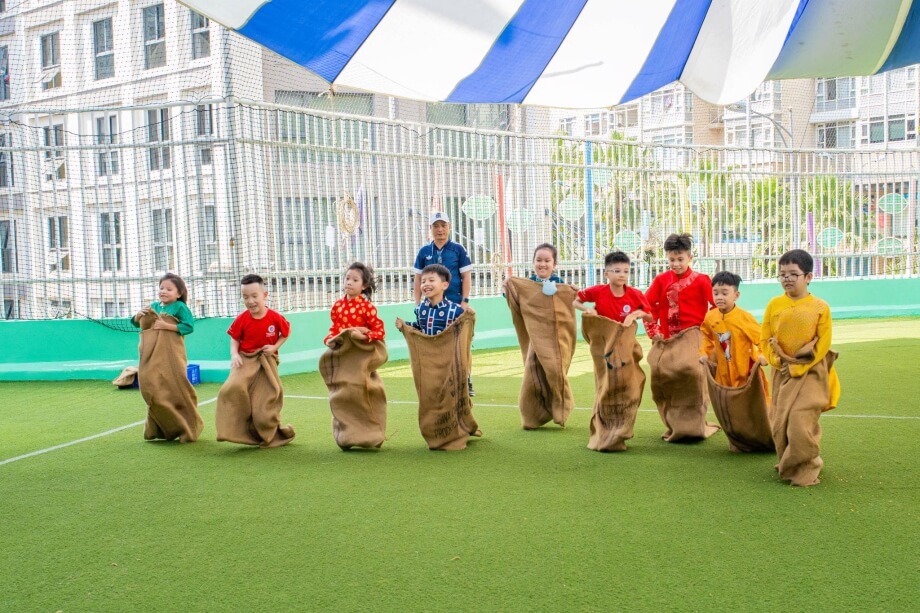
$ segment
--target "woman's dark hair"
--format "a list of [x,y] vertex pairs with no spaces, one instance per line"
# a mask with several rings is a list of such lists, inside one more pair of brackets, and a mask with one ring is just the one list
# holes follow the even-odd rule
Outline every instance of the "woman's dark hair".
[[552,253],[554,265],[558,263],[558,253],[557,248],[553,245],[549,243],[540,243],[534,250],[532,259],[535,259],[538,251],[543,250],[548,250]]
[[675,234],[668,235],[663,244],[664,252],[691,252],[693,243],[691,235],[689,233]]
[[813,272],[814,263],[813,258],[807,251],[800,249],[794,249],[784,253],[780,258],[778,262],[780,266],[785,265],[797,265],[804,274],[808,274]]
[[361,292],[366,298],[370,299],[377,286],[376,279],[372,268],[360,262],[353,262],[346,271],[354,270],[359,272],[362,277],[362,282],[365,287]]
[[171,281],[177,289],[179,293],[178,300],[186,304],[187,304],[188,294],[188,290],[185,282],[181,277],[173,273],[167,273],[159,279],[158,285],[165,281]]

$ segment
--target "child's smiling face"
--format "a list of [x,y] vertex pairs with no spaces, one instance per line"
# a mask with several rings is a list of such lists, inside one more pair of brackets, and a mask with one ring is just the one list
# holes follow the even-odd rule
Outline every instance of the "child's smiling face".
[[165,278],[159,285],[159,290],[158,297],[161,303],[162,304],[167,305],[177,301],[180,295],[179,290],[175,283]]
[[692,254],[688,251],[668,251],[667,256],[668,262],[671,269],[674,272],[679,276],[684,274],[689,270],[692,259]]
[[449,282],[444,280],[436,273],[430,272],[421,274],[420,283],[421,293],[434,305],[443,299],[444,293],[449,286]]
[[533,264],[534,271],[537,277],[541,279],[549,279],[555,269],[556,263],[552,252],[548,249],[541,249],[535,252]]
[[241,286],[241,296],[244,304],[248,311],[254,316],[258,318],[265,314],[266,310],[266,301],[268,293],[260,283],[252,283]]

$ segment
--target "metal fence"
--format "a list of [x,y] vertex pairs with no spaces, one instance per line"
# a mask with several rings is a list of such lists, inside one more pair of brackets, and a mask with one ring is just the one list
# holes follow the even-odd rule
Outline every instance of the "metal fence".
[[579,287],[600,282],[603,254],[618,248],[634,257],[632,284],[642,288],[664,267],[663,239],[672,232],[690,232],[695,240],[695,269],[709,273],[726,268],[751,281],[775,277],[777,257],[788,248],[803,247],[816,255],[816,278],[918,276],[918,151],[754,150],[719,147],[669,146],[494,132],[330,114],[295,107],[217,100],[120,108],[18,111],[0,133],[0,289],[6,318],[125,317],[155,298],[157,279],[166,271],[178,272],[189,284],[192,310],[199,316],[235,315],[240,309],[237,280],[247,272],[257,272],[269,280],[272,306],[287,311],[327,308],[340,295],[342,270],[355,259],[374,265],[381,282],[376,303],[412,300],[411,264],[418,249],[428,241],[427,214],[444,209],[452,218],[453,239],[466,245],[474,264],[474,296],[495,295],[506,273],[528,274],[533,247],[547,241],[559,247],[561,276]]

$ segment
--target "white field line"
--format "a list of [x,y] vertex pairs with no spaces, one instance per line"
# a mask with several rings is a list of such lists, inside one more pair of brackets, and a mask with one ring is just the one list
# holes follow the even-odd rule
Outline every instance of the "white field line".
[[[65,443],[57,445],[0,461],[0,466],[74,445],[113,434],[117,432],[144,424],[145,419],[100,433]],[[859,415],[824,413],[821,418],[835,417],[839,418],[866,419],[915,420],[920,420],[920,416],[895,416],[873,415]],[[328,397],[320,396],[284,395],[288,399],[321,400],[328,400]],[[474,406],[498,408],[518,408],[518,406],[509,404],[475,403]],[[410,401],[388,400],[387,404],[403,404],[416,405],[418,401]],[[199,407],[216,401],[216,397],[197,404]],[[657,412],[657,409],[640,409],[641,412]],[[593,410],[588,407],[575,407],[576,410]]]
[[[136,422],[118,427],[107,431],[53,446],[3,460],[0,460],[0,466],[31,457],[39,455],[85,442],[110,435],[121,431],[144,424],[146,420],[141,420]],[[216,397],[197,404],[199,407],[216,401]]]
[[[832,412],[827,412],[822,414],[822,419],[830,417],[862,419],[880,419],[903,420],[920,420],[920,416],[900,416],[839,414]],[[518,408],[518,405],[506,404],[494,404],[473,402],[474,407]],[[328,397],[322,396],[311,396],[285,395],[285,399],[328,400]],[[391,400],[387,399],[387,404],[405,404],[418,405],[417,401],[407,401]],[[657,409],[639,409],[640,412],[646,412],[657,413]],[[592,407],[575,407],[576,410],[592,410]]]

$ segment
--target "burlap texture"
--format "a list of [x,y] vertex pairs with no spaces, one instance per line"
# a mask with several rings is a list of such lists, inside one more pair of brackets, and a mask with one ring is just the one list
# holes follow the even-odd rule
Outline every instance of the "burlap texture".
[[138,368],[133,366],[128,366],[123,369],[116,378],[112,380],[112,384],[120,388],[128,388],[133,386],[137,377]]
[[643,354],[641,347],[636,339],[637,325],[626,327],[620,323],[601,316],[587,314],[582,317],[582,335],[589,344],[594,367],[595,381],[595,398],[590,427],[589,449],[600,451],[626,451],[626,441],[633,437],[635,422],[644,389],[646,376],[639,364]]
[[523,429],[535,429],[551,421],[563,427],[574,406],[574,400],[567,374],[575,351],[576,335],[576,321],[572,304],[578,292],[570,285],[558,284],[556,294],[549,296],[542,293],[542,284],[526,279],[513,278],[508,281],[506,297],[524,361],[524,373],[519,398],[519,407]]
[[462,315],[438,335],[429,336],[407,324],[402,329],[408,347],[413,375],[419,400],[419,425],[421,433],[431,450],[465,450],[470,435],[481,436],[481,432],[472,413],[468,385],[471,363],[471,346],[476,315],[466,310]]
[[345,330],[329,341],[333,345],[320,357],[319,370],[329,392],[329,399],[332,416],[332,430],[335,441],[343,450],[353,447],[376,448],[381,446],[385,440],[387,400],[384,385],[377,371],[388,359],[386,345],[381,341],[368,342],[355,338],[353,330]]
[[230,374],[218,393],[215,418],[218,441],[226,441],[269,448],[286,445],[295,437],[292,425],[280,426],[283,401],[283,389],[278,370],[278,359],[276,355],[267,355],[259,351],[254,353],[240,353],[243,365],[231,369]]
[[654,343],[647,357],[651,372],[651,390],[661,418],[667,428],[661,437],[668,442],[707,438],[720,429],[706,422],[707,401],[703,366],[699,362],[701,342],[701,333],[699,327],[690,327],[671,337]]
[[715,381],[716,363],[710,360],[705,368],[710,401],[717,418],[728,440],[730,450],[734,452],[774,451],[770,420],[770,407],[767,397],[766,377],[759,362],[754,362],[745,385],[738,387],[730,387],[721,385]]
[[196,391],[187,378],[187,359],[184,338],[175,331],[151,329],[156,319],[175,324],[179,321],[172,316],[151,311],[140,318],[140,333],[138,379],[141,394],[148,407],[144,436],[145,440],[161,439],[172,440],[177,438],[182,442],[193,442],[197,440],[203,428],[204,423],[197,409],[198,400]]
[[[778,460],[777,469],[782,479],[799,486],[815,485],[820,483],[819,476],[823,463],[820,453],[820,445],[822,433],[819,419],[822,412],[830,406],[829,372],[838,356],[837,352],[829,351],[824,360],[818,363],[801,377],[792,377],[774,368],[772,382],[772,436],[776,449]],[[795,364],[807,364],[814,360],[815,339],[791,357],[784,354],[778,345],[773,348],[784,362]]]

